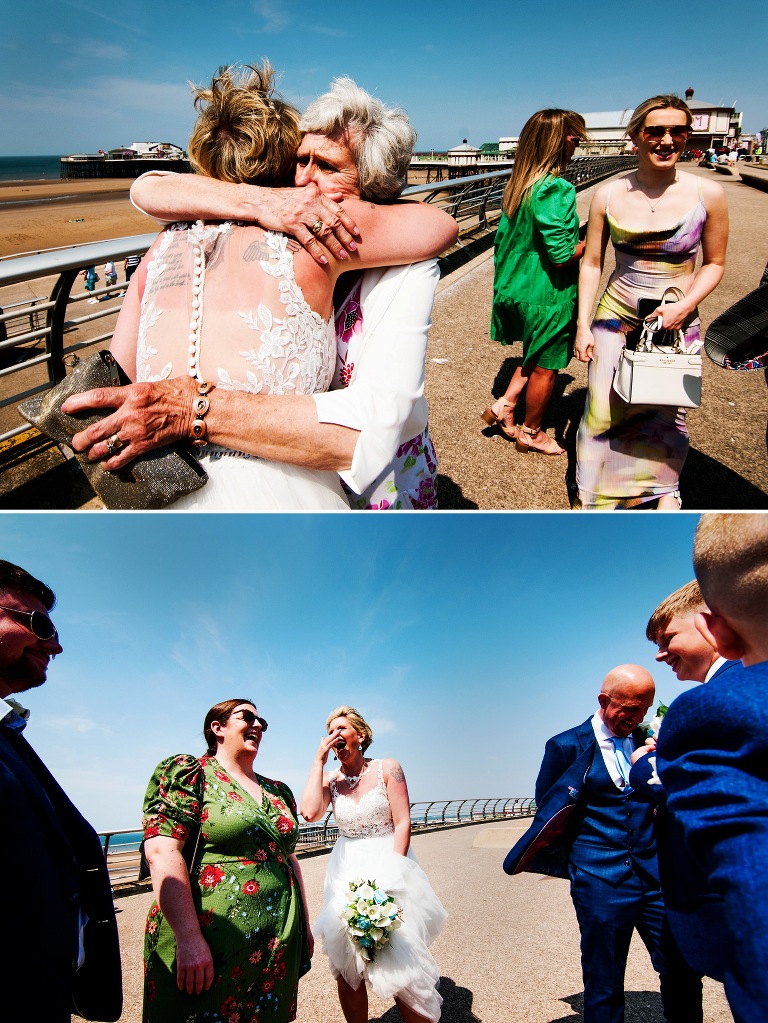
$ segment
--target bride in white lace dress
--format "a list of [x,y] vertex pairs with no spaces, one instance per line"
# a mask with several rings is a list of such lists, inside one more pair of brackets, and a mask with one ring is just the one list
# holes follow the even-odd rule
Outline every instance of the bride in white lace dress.
[[[344,705],[336,709],[327,720],[328,734],[321,741],[301,802],[301,812],[306,821],[319,820],[331,802],[340,834],[330,857],[324,888],[324,905],[312,931],[321,941],[338,985],[340,1003],[347,1023],[364,1023],[368,1017],[367,985],[382,999],[394,998],[405,1023],[439,1020],[442,999],[437,990],[440,973],[428,947],[444,925],[447,915],[410,848],[410,807],[404,773],[394,759],[368,759],[363,755],[373,739],[370,727],[355,709]],[[351,899],[349,881],[361,878],[370,881],[393,898],[402,911],[402,925],[391,933],[390,941],[368,962],[349,937],[341,916]],[[329,774],[323,770],[332,749],[342,766]]]
[[[333,286],[344,271],[408,263],[425,257],[423,224],[426,208],[422,203],[377,205],[351,197],[345,199],[345,217],[359,228],[360,242],[344,260],[330,256],[319,263],[289,236],[266,230],[254,223],[230,220],[172,224],[158,236],[134,275],[113,334],[112,353],[133,381],[135,418],[147,432],[180,427],[179,435],[192,441],[210,479],[203,488],[173,504],[173,510],[350,510],[336,472],[319,457],[308,465],[289,464],[268,446],[263,459],[238,447],[243,417],[231,413],[232,404],[245,393],[254,397],[280,395],[289,400],[329,390],[336,366],[336,343],[333,319]],[[266,63],[246,70],[221,69],[209,88],[195,91],[199,114],[189,145],[189,159],[202,178],[264,186],[291,185],[301,136],[298,111],[273,94],[273,69]],[[78,435],[78,450],[90,447],[90,458],[135,457],[132,423],[125,422],[115,430],[113,416]],[[110,407],[101,392],[89,392],[72,402],[72,409]],[[183,385],[165,405],[153,399],[157,384],[172,381]],[[311,229],[319,233],[327,227],[318,219]],[[248,202],[242,203],[243,217],[249,217]],[[208,434],[216,435],[217,444],[208,443]]]

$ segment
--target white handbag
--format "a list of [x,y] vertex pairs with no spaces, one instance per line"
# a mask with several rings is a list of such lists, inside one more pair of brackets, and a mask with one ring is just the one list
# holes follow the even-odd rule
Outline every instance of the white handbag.
[[627,404],[698,408],[701,402],[702,384],[702,360],[700,355],[687,352],[683,330],[663,330],[660,317],[644,321],[639,342],[635,350],[623,348],[613,379],[613,389]]

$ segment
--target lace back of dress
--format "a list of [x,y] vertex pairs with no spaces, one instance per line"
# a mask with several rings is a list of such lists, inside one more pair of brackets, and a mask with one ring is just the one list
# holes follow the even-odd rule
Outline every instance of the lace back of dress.
[[350,791],[339,791],[337,784],[344,790],[348,789],[342,777],[336,776],[331,779],[330,788],[334,815],[341,835],[347,838],[361,838],[378,837],[391,834],[394,829],[393,821],[384,780],[382,759],[372,762],[356,787]]

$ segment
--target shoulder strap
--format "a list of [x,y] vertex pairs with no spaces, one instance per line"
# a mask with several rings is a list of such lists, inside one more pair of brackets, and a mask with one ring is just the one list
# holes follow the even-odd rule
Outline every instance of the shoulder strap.
[[615,180],[612,180],[609,184],[606,192],[605,211],[606,217],[609,213],[609,206],[610,198],[614,184],[615,184]]

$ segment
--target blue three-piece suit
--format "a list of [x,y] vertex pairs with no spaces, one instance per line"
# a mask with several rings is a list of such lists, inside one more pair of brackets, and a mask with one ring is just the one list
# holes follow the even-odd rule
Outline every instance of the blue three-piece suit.
[[[689,1023],[696,1018],[696,1001],[701,1002],[693,974],[684,965],[666,933],[653,829],[654,809],[616,786],[607,769],[590,719],[548,740],[535,789],[537,812],[531,827],[505,858],[505,872],[532,871],[570,879],[572,898],[580,927],[585,1023],[622,1023],[624,1016],[624,976],[632,931],[637,928],[660,975],[661,992],[668,1023]],[[635,746],[642,744],[645,736],[635,735]]]

